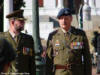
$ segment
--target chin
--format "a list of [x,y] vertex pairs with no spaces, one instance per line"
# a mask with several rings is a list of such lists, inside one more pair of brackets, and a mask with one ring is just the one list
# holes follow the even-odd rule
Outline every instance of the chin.
[[64,29],[68,27],[66,26],[61,27]]

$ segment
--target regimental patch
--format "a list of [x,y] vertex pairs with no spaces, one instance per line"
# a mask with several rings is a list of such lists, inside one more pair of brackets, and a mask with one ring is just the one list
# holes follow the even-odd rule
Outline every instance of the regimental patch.
[[26,55],[29,53],[30,49],[31,48],[23,47],[23,54]]
[[60,44],[59,40],[56,40],[55,45],[56,46],[60,46]]
[[83,47],[83,42],[72,42],[70,46],[72,49],[82,49]]

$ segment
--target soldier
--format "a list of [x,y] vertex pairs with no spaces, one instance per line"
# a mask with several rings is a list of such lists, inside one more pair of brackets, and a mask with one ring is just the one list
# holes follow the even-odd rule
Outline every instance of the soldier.
[[92,46],[94,47],[94,52],[93,54],[94,58],[93,65],[96,66],[97,64],[97,41],[98,43],[97,39],[99,35],[98,31],[94,31],[93,33],[93,37],[91,41]]
[[1,33],[1,36],[7,39],[13,46],[17,54],[16,59],[17,60],[13,62],[11,68],[9,69],[10,73],[8,74],[14,75],[12,74],[24,75],[28,74],[26,75],[35,75],[35,60],[34,55],[35,57],[34,53],[33,40],[32,36],[25,34],[21,32],[24,28],[25,20],[26,20],[23,15],[23,10],[18,10],[16,11],[15,11],[7,15],[7,16],[5,17],[9,19],[10,27],[8,31],[6,32]]
[[47,58],[46,63],[46,75],[91,75],[91,69],[92,71],[91,64],[92,66],[90,55],[89,47],[87,38],[85,32],[81,30],[75,28],[71,26],[72,18],[71,10],[68,8],[65,8],[61,9],[57,16],[60,26],[60,28],[59,28],[53,32],[49,34],[48,40],[47,43],[47,49],[46,60]]
[[98,34],[97,41],[97,74],[100,74],[100,34]]
[[97,40],[99,33],[96,31],[93,32],[93,37],[91,41],[91,43],[94,47],[95,52],[97,52]]
[[16,54],[13,48],[10,43],[6,40],[2,38],[0,38],[0,75],[6,74],[6,71],[7,73],[9,66],[10,68],[11,62],[15,60]]

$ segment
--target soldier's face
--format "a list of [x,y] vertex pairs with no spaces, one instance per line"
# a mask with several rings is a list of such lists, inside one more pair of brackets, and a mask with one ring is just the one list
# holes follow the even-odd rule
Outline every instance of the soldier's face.
[[72,20],[72,16],[68,15],[69,16],[61,16],[58,20],[61,28],[66,29],[68,29],[71,25]]
[[15,30],[19,32],[23,30],[24,30],[24,26],[25,22],[24,20],[15,20],[14,22],[14,26]]

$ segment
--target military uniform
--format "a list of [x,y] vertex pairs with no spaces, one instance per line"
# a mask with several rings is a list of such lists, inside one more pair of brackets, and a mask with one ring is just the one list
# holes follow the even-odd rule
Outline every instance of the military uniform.
[[97,73],[100,74],[100,34],[98,34],[97,41]]
[[13,37],[12,37],[9,31],[5,32],[4,32],[0,34],[1,36],[2,37],[7,39],[13,46],[17,54],[16,59],[13,63],[12,61],[12,65],[10,69],[9,68],[10,73],[7,75],[13,75],[14,73],[20,75],[35,75],[35,62],[34,55],[35,57],[34,52],[33,48],[34,50],[33,44],[33,40],[31,36],[29,35],[25,35],[27,34],[21,33],[19,34],[17,42],[16,43]]
[[[11,63],[12,61],[15,60],[16,54],[11,44],[9,44],[9,42],[3,38],[0,38],[0,75],[4,75],[4,72],[6,72],[8,70],[4,68],[8,64]],[[7,66],[8,68],[9,66]],[[6,70],[6,71],[5,70]]]
[[47,53],[46,68],[46,75],[91,75],[91,61],[89,49],[88,41],[84,31],[77,29],[76,29],[73,27],[71,27],[69,31],[66,33],[63,32],[61,28],[60,28],[57,30],[51,33],[50,33],[47,44]]
[[35,66],[35,57],[34,59],[35,55],[34,50],[33,44],[34,45],[32,36],[22,33],[21,32],[24,28],[25,21],[24,23],[25,19],[26,20],[23,15],[24,10],[17,10],[7,15],[6,18],[10,19],[9,20],[10,26],[9,31],[1,33],[0,36],[7,39],[12,45],[14,48],[17,54],[16,57],[16,59],[13,63],[12,61],[12,66],[10,67],[8,75],[35,75],[35,69],[36,71]]

